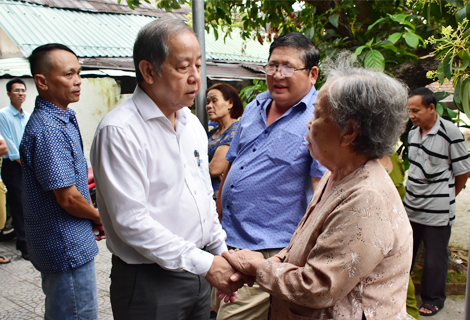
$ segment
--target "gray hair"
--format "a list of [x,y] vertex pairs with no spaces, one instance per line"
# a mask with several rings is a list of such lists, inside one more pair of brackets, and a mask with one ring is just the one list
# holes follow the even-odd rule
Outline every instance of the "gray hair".
[[354,153],[367,156],[370,160],[392,154],[395,150],[399,136],[403,133],[408,119],[407,104],[408,97],[406,85],[383,73],[365,69],[354,66],[353,56],[347,52],[342,52],[335,61],[328,59],[322,64],[322,70],[327,76],[327,86],[328,108],[331,119],[340,130],[347,130],[353,121],[357,125],[358,135],[352,143]]
[[194,33],[190,26],[188,25],[182,20],[171,18],[160,18],[149,23],[142,27],[138,34],[134,44],[133,53],[134,64],[135,68],[137,81],[139,84],[143,82],[143,77],[139,69],[139,65],[140,61],[145,60],[150,62],[155,66],[158,73],[160,74],[162,66],[169,54],[169,48],[168,44],[169,40],[172,36],[186,32]]

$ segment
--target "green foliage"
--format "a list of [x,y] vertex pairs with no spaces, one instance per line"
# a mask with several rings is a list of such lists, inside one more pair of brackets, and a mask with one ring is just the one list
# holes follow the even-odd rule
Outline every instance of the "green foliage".
[[470,117],[470,55],[469,51],[470,39],[470,29],[468,25],[470,14],[470,3],[467,1],[453,1],[447,0],[450,7],[450,11],[454,14],[456,25],[441,26],[441,33],[439,37],[431,36],[425,42],[435,46],[434,53],[440,62],[436,72],[427,72],[430,79],[437,77],[438,81],[442,84],[447,80],[451,81],[455,89],[454,94],[454,102],[458,109]]
[[243,101],[244,107],[253,100],[256,96],[258,94],[268,90],[267,85],[265,80],[255,79],[253,79],[253,86],[248,86],[244,88],[240,91],[240,97]]

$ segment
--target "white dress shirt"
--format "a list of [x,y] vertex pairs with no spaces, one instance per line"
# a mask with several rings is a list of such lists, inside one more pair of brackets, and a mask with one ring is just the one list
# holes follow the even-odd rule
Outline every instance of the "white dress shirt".
[[[101,122],[95,134],[90,157],[94,172],[99,210],[106,234],[108,249],[128,264],[158,263],[163,268],[175,271],[186,271],[196,274],[206,275],[213,261],[213,254],[218,255],[227,250],[225,242],[226,234],[221,227],[212,197],[212,189],[208,166],[207,136],[198,119],[186,107],[176,112],[176,132],[169,120],[141,88],[137,87],[132,97],[110,112]],[[204,246],[206,251],[201,250]]]

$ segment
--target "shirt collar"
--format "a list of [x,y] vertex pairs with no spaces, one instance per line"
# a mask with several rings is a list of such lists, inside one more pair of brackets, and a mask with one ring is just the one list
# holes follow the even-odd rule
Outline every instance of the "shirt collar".
[[[156,118],[166,118],[166,117],[161,110],[149,96],[145,92],[140,86],[137,86],[132,97],[133,100],[139,112],[144,120],[145,121]],[[176,112],[176,121],[180,122],[181,124],[185,125],[189,119],[188,114],[191,111],[187,108],[182,108]]]
[[438,130],[439,132],[440,124],[440,117],[437,113],[436,116],[437,114],[436,120],[433,126],[429,132],[428,131],[428,135],[432,135],[437,134]]
[[35,109],[42,110],[48,113],[52,116],[62,121],[62,122],[67,123],[70,121],[70,117],[75,115],[75,111],[67,107],[67,111],[66,111],[54,104],[44,99],[39,96],[37,96]]
[[11,103],[8,107],[9,107],[9,110],[13,116],[23,117],[25,116],[25,112],[21,109],[23,112],[20,113]]
[[[296,108],[298,106],[308,106],[309,104],[313,104],[314,99],[317,95],[318,93],[314,85],[312,85],[312,87],[308,93],[298,102],[290,109]],[[270,102],[274,99],[273,98],[269,91],[266,91],[258,95],[256,99],[258,103],[258,105],[262,105],[265,110],[269,104],[270,103],[265,103],[266,101]]]

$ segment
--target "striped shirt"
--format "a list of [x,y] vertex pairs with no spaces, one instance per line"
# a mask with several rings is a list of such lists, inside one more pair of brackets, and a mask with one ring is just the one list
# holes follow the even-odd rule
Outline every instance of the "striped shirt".
[[462,133],[453,123],[438,117],[430,132],[421,138],[419,127],[414,127],[410,130],[408,138],[409,145],[408,154],[410,165],[406,187],[407,191],[404,201],[404,205],[409,217],[410,221],[430,226],[441,226],[452,225],[455,218],[455,177],[470,172],[470,162],[468,150]]

